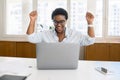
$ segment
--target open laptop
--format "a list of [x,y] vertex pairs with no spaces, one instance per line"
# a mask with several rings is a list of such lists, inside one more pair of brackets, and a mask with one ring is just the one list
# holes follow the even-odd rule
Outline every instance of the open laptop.
[[36,45],[37,61],[37,68],[40,69],[76,69],[78,65],[79,53],[80,48],[79,44],[67,43],[39,43],[37,44]]

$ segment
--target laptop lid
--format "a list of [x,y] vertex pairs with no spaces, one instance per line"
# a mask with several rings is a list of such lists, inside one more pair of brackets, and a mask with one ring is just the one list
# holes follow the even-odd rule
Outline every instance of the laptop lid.
[[78,65],[79,53],[80,48],[79,44],[67,43],[39,43],[36,45],[37,61],[37,68],[40,69],[76,69]]

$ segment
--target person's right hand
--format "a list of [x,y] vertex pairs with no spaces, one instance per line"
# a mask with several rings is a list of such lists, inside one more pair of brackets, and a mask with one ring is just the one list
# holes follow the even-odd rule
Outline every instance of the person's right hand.
[[35,21],[37,18],[37,11],[33,11],[28,15],[30,16],[30,20]]

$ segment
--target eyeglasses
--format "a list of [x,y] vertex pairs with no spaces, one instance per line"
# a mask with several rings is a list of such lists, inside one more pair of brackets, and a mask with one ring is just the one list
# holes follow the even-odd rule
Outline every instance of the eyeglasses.
[[53,23],[56,25],[60,24],[63,25],[65,24],[65,20],[57,21],[54,20]]

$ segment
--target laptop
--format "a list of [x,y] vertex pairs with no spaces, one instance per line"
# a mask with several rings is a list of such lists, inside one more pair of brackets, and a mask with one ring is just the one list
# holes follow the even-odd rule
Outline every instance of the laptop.
[[36,45],[37,61],[37,68],[40,69],[77,69],[78,65],[79,56],[80,48],[79,44],[67,43],[37,43]]

